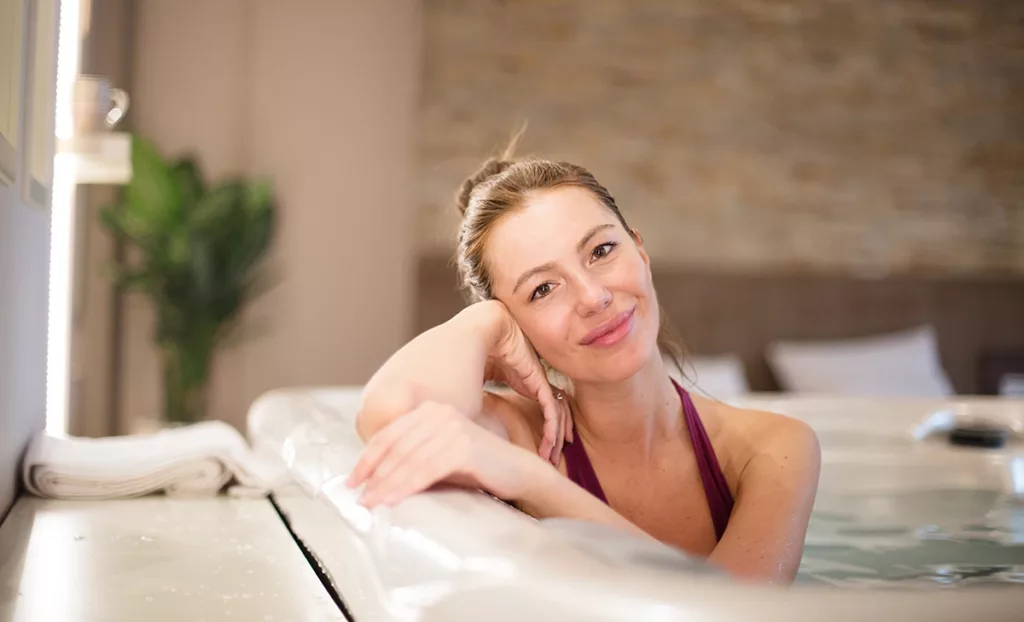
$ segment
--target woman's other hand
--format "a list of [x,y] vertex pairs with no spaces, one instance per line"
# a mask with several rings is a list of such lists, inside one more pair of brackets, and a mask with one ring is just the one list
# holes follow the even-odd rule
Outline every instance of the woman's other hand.
[[535,455],[492,434],[451,406],[426,400],[408,414],[393,421],[373,437],[361,456],[347,482],[353,488],[366,483],[360,502],[368,508],[381,504],[391,506],[440,482],[482,489],[502,499],[519,499],[527,492],[532,473],[543,464]]
[[521,395],[536,401],[541,406],[544,417],[543,437],[538,448],[538,455],[556,465],[560,459],[563,443],[573,441],[571,410],[563,393],[550,385],[544,368],[531,345],[504,305],[496,301],[487,303],[497,305],[499,328],[493,348],[489,354],[484,377],[485,381],[499,382],[507,385]]

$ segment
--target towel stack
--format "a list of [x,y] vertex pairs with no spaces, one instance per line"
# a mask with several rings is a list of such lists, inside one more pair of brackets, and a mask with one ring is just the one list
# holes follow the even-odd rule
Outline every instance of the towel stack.
[[37,496],[62,499],[93,500],[135,497],[160,492],[172,495],[206,496],[217,494],[229,484],[231,494],[250,496],[265,495],[287,480],[287,474],[278,460],[265,459],[253,453],[240,433],[222,421],[207,421],[154,433],[102,438],[63,438],[41,434],[33,440],[24,459],[23,478],[27,490]]

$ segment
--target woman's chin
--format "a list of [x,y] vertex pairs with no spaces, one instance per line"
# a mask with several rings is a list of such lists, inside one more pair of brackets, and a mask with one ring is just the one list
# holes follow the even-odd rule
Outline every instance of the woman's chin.
[[577,382],[613,383],[626,381],[642,371],[652,360],[652,356],[647,348],[628,348],[610,357],[601,357],[605,360],[589,361],[586,369],[580,369],[580,373],[576,378]]

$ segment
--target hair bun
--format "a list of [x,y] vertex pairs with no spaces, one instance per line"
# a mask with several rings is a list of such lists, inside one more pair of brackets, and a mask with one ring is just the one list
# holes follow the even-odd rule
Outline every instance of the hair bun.
[[462,184],[456,198],[456,203],[459,210],[460,214],[464,216],[467,210],[473,190],[478,186],[490,178],[500,174],[513,165],[513,161],[502,159],[492,158],[487,160],[475,174],[465,180]]

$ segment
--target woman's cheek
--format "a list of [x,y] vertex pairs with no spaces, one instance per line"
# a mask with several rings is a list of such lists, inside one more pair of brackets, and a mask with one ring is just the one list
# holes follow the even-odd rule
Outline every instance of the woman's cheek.
[[570,348],[569,333],[570,329],[564,309],[557,309],[554,305],[546,310],[535,319],[527,336],[536,335],[530,339],[533,346],[542,357],[553,363],[553,359],[558,360],[563,357]]

